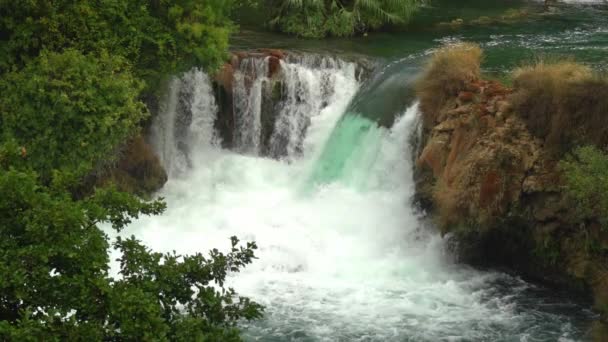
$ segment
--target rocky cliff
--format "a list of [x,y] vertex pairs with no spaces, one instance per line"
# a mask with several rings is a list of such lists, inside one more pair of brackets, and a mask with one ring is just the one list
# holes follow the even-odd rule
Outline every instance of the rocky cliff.
[[[457,242],[456,252],[463,261],[480,265],[503,266],[516,271],[531,279],[570,289],[592,297],[602,313],[608,312],[608,272],[605,251],[608,247],[608,233],[595,221],[578,222],[573,218],[572,205],[562,191],[563,182],[558,164],[560,157],[542,136],[531,130],[530,120],[520,114],[519,106],[523,89],[506,87],[498,81],[483,80],[479,68],[481,53],[478,47],[467,44],[445,48],[434,56],[418,86],[423,114],[423,134],[415,172],[416,176],[418,200],[436,219],[443,232],[452,236]],[[573,123],[570,129],[577,129]]]

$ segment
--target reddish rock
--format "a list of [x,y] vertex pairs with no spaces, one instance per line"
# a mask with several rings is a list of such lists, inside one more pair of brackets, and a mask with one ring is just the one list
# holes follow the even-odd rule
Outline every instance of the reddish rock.
[[469,91],[461,91],[458,96],[458,99],[464,103],[473,101],[474,97],[474,93]]
[[258,51],[270,56],[275,57],[279,59],[284,59],[286,55],[284,51],[277,49],[259,49]]
[[502,100],[496,102],[496,107],[498,112],[504,113],[508,113],[511,109],[511,105],[508,101]]
[[96,182],[98,186],[103,186],[109,183],[115,183],[120,190],[140,195],[149,195],[162,188],[168,178],[166,173],[153,149],[140,134],[129,142],[125,147],[115,167],[99,177]]
[[236,54],[232,54],[231,56],[230,63],[233,69],[238,69],[240,66],[240,59]]
[[231,92],[232,90],[232,86],[234,78],[234,68],[233,64],[225,63],[215,76],[216,82],[226,90],[224,91]]
[[511,91],[510,89],[505,87],[499,83],[491,83],[487,85],[483,91],[483,94],[487,96],[487,97],[502,96],[507,95],[512,92]]
[[479,204],[480,208],[485,208],[489,209],[497,205],[500,200],[499,196],[501,191],[501,178],[496,171],[488,171],[482,179],[480,188],[479,199]]
[[[495,81],[479,81],[467,85],[466,92],[452,93],[449,98],[441,103],[441,108],[421,106],[421,111],[433,120],[426,121],[422,131],[422,149],[417,162],[415,174],[417,199],[422,206],[435,214],[443,234],[453,232],[458,242],[457,256],[476,262],[494,262],[508,266],[530,277],[567,288],[591,290],[596,306],[608,318],[608,271],[605,254],[589,248],[590,243],[599,251],[608,249],[608,232],[596,216],[580,221],[573,209],[576,205],[563,192],[559,161],[543,142],[530,131],[525,120],[510,102],[513,90]],[[461,104],[478,92],[473,103]],[[430,73],[425,77],[437,77]],[[607,338],[596,338],[603,341]]]
[[486,130],[491,130],[495,129],[497,125],[496,120],[493,116],[487,115],[484,116],[480,118],[481,128],[483,128],[484,132]]
[[445,165],[447,142],[447,136],[443,135],[444,139],[439,136],[431,143],[427,144],[421,154],[417,161],[418,167],[425,167],[432,170],[434,177],[440,177],[443,171]]
[[281,67],[280,59],[274,56],[270,56],[268,60],[268,67],[269,65],[268,72],[268,77],[271,78],[273,77],[280,71]]
[[238,52],[234,52],[233,55],[236,56],[239,61],[244,59],[250,56],[250,54],[249,52],[241,51],[236,51]]
[[477,82],[473,82],[467,85],[467,90],[471,92],[479,94],[482,90],[482,83],[478,81]]

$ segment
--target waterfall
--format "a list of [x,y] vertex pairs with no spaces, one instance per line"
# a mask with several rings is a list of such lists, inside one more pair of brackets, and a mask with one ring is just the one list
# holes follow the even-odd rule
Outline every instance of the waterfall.
[[322,110],[330,104],[330,100],[339,90],[341,79],[348,79],[356,84],[356,64],[343,61],[335,58],[312,55],[292,56],[285,60],[280,61],[280,71],[274,75],[270,75],[269,58],[250,57],[243,60],[235,74],[234,93],[235,136],[236,148],[240,152],[258,155],[262,154],[277,158],[283,157],[291,160],[302,153],[303,142],[312,117],[318,116]]
[[234,133],[237,149],[243,152],[248,152],[256,155],[260,153],[262,123],[262,113],[263,95],[268,87],[269,76],[268,58],[247,58],[240,62],[240,68],[234,73],[234,103],[235,131]]
[[[269,57],[259,56],[248,57],[241,60],[233,76],[232,96],[234,123],[232,134],[234,143],[233,149],[243,154],[268,156],[278,159],[293,160],[302,154],[306,135],[312,120],[320,115],[324,109],[336,102],[335,96],[343,96],[345,83],[358,85],[357,64],[336,58],[314,55],[296,55],[280,61],[279,71],[270,76]],[[209,76],[199,69],[195,69],[172,79],[161,110],[153,125],[153,143],[170,175],[179,175],[191,167],[191,150],[193,146],[217,143],[219,139],[214,131],[214,122],[218,114],[218,108]]]
[[281,61],[283,89],[282,101],[277,106],[278,112],[274,130],[271,137],[270,146],[270,154],[274,156],[285,156],[292,159],[302,152],[304,138],[311,118],[319,115],[322,109],[329,105],[331,99],[337,92],[341,79],[350,79],[354,84],[355,80],[355,64],[345,62],[341,60],[327,57],[318,59],[308,56],[298,59],[287,62]]
[[[515,277],[501,273],[477,271],[452,262],[445,252],[443,239],[421,219],[410,201],[414,193],[412,135],[418,133],[418,109],[415,103],[398,107],[404,93],[399,88],[383,91],[396,83],[392,71],[384,79],[372,78],[373,87],[361,86],[354,63],[315,56],[283,60],[279,74],[269,75],[268,59],[244,60],[239,68],[234,81],[235,146],[223,148],[212,129],[218,112],[209,77],[196,69],[172,81],[162,112],[155,124],[155,143],[165,165],[170,165],[170,180],[161,192],[169,207],[162,216],[140,218],[121,233],[135,235],[156,251],[190,254],[227,246],[229,236],[235,235],[244,241],[257,241],[259,248],[255,262],[241,273],[229,276],[228,283],[238,292],[267,306],[263,320],[240,325],[246,340],[257,341],[565,341],[580,332],[560,310],[575,312],[578,308],[540,295],[541,291]],[[271,111],[265,111],[265,98],[274,83],[280,91]],[[385,102],[377,99],[380,93],[388,94]],[[272,114],[271,124],[264,121],[267,114]]]
[[195,146],[216,143],[216,136],[214,128],[214,123],[218,109],[213,95],[211,83],[208,76],[201,69],[194,69],[179,77],[173,78],[169,84],[169,89],[165,98],[162,103],[160,112],[152,126],[152,142],[162,162],[170,177],[179,176],[191,166],[191,149]]

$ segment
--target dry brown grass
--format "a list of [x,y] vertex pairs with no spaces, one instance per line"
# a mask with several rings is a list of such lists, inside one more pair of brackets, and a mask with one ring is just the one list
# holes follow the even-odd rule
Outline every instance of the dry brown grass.
[[577,145],[589,144],[604,147],[608,144],[608,81],[604,78],[594,75],[593,70],[586,66],[570,61],[566,61],[550,63],[541,61],[529,66],[516,69],[513,74],[515,91],[511,98],[514,112],[524,119],[530,131],[536,136],[544,140],[547,148],[559,156],[567,152]]
[[423,114],[425,124],[428,128],[434,125],[441,109],[449,99],[456,97],[460,91],[465,90],[468,83],[474,82],[480,78],[480,66],[483,54],[482,50],[477,44],[469,43],[461,43],[444,47],[436,51],[430,60],[423,75],[418,81],[416,87],[417,94],[420,101],[420,107]]

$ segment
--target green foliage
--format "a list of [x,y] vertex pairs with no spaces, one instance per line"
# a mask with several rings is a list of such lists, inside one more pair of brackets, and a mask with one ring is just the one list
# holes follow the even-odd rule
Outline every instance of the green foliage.
[[143,104],[137,99],[142,85],[134,78],[125,61],[121,58],[103,54],[98,58],[86,56],[75,50],[67,50],[62,53],[50,53],[44,52],[25,66],[22,70],[6,74],[0,81],[0,110],[3,114],[0,118],[0,133],[4,140],[13,139],[24,148],[33,168],[47,178],[52,170],[66,169],[82,174],[91,170],[93,166],[108,157],[115,148],[129,138],[148,113]]
[[108,276],[108,257],[109,239],[97,225],[106,222],[119,231],[140,214],[157,214],[165,210],[162,202],[144,202],[112,188],[98,190],[93,196],[76,202],[57,179],[49,187],[41,186],[35,172],[6,169],[0,172],[0,215],[0,279],[0,340],[183,340],[237,341],[240,337],[234,325],[241,319],[253,319],[260,316],[262,307],[246,298],[238,297],[232,289],[224,287],[228,272],[237,272],[252,261],[256,247],[253,242],[239,248],[237,239],[232,237],[231,250],[225,254],[213,249],[207,257],[200,254],[187,256],[153,253],[134,238],[117,239],[113,246],[120,251],[120,276],[117,280]]
[[560,167],[563,172],[565,182],[564,191],[574,206],[579,220],[587,220],[591,219],[599,221],[604,229],[608,229],[608,154],[592,146],[577,148],[572,155],[566,158],[560,162]]
[[[140,99],[143,91],[150,91],[163,76],[194,64],[210,68],[218,66],[226,56],[227,40],[233,25],[227,20],[233,1],[155,0],[75,0],[46,0],[12,1],[0,0],[0,195],[0,341],[240,341],[237,321],[261,317],[262,307],[225,286],[227,276],[238,271],[254,259],[255,243],[240,246],[237,238],[232,238],[230,251],[184,256],[152,252],[133,237],[110,239],[99,226],[104,224],[119,232],[140,215],[159,215],[166,208],[162,199],[148,202],[110,186],[79,192],[84,176],[111,162],[118,149],[138,132],[149,113]],[[118,251],[120,268],[117,278],[110,277],[108,253],[112,247]]]
[[0,72],[23,66],[30,60],[37,57],[42,50],[61,51],[67,48],[74,48],[87,54],[111,51],[112,55],[124,57],[133,64],[136,76],[144,78],[153,88],[160,77],[195,64],[211,69],[217,68],[226,57],[229,35],[233,28],[229,18],[233,3],[231,0],[209,0],[205,1],[185,0],[170,1],[166,0],[101,0],[97,1],[83,0],[46,0],[16,1],[0,0]]
[[398,25],[408,23],[411,19],[421,3],[421,0],[265,0],[263,2],[272,14],[269,22],[270,26],[280,31],[308,38],[318,38],[328,36],[342,37],[379,29],[387,25]]

